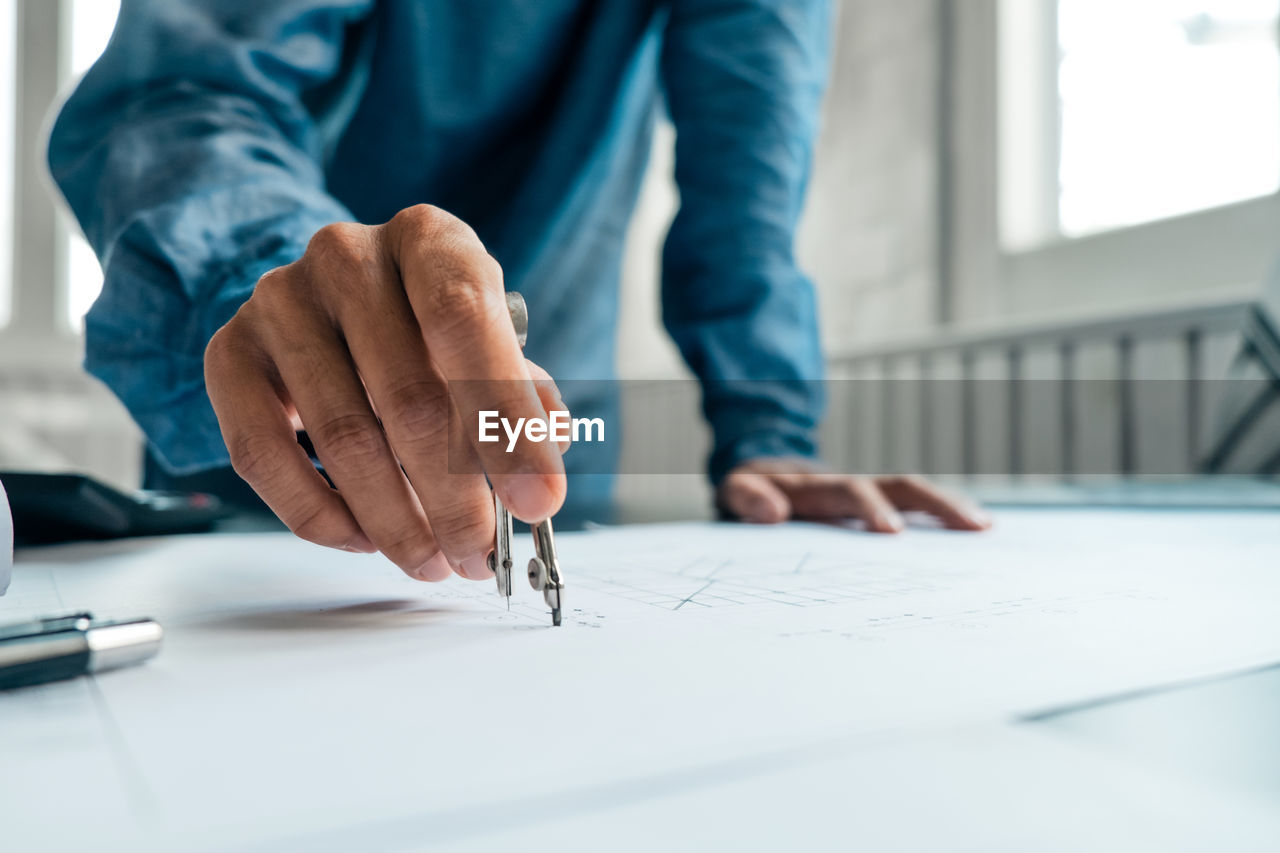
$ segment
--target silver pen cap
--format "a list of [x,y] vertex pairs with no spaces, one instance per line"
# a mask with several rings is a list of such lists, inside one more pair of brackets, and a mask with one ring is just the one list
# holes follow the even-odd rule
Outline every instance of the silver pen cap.
[[90,654],[88,668],[92,673],[140,663],[157,654],[160,648],[163,635],[162,627],[155,621],[148,619],[132,620],[89,627],[85,634]]

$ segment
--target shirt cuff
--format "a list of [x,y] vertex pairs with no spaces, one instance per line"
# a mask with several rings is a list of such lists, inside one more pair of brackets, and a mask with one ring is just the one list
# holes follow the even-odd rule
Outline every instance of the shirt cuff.
[[166,347],[155,342],[144,344],[131,335],[121,335],[114,320],[88,316],[85,369],[115,390],[143,432],[158,462],[172,475],[187,475],[232,464],[204,383],[203,351],[212,335],[228,321],[251,294],[259,278],[268,271],[297,260],[306,246],[275,243],[270,252],[255,252],[226,267],[219,276],[220,283],[209,289],[210,298],[189,308],[193,316],[179,345]]
[[766,458],[800,458],[811,459],[817,457],[817,446],[812,430],[797,426],[794,422],[774,420],[769,422],[757,422],[736,430],[734,435],[722,438],[719,430],[709,465],[709,474],[713,485],[718,485],[728,473],[738,466],[751,460]]

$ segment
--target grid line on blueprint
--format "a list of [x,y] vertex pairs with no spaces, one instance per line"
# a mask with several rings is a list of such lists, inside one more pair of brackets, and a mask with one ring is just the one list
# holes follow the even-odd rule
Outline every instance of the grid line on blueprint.
[[656,570],[648,566],[644,570],[599,576],[584,574],[577,582],[593,591],[638,603],[669,610],[769,604],[808,607],[855,601],[868,601],[938,591],[939,584],[906,567],[895,567],[882,564],[851,569],[848,565],[816,565],[812,553],[803,554],[793,568],[761,570],[759,563],[736,560],[709,561],[701,558],[671,571]]

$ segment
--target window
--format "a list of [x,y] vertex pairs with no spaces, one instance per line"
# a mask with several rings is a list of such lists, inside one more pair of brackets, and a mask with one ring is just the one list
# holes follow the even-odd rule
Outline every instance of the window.
[[1178,216],[1272,194],[1280,188],[1280,50],[1276,49],[1280,0],[1000,0],[1000,206],[1002,245],[1016,250]]
[[948,40],[950,88],[946,105],[948,200],[944,306],[952,321],[1040,316],[1065,311],[1099,313],[1257,290],[1280,256],[1280,0],[955,0]]
[[16,71],[14,61],[16,49],[15,34],[17,22],[15,0],[0,0],[0,329],[7,325],[11,317],[12,295],[12,283],[14,271],[12,244],[14,220],[14,160]]
[[75,80],[100,55],[111,35],[120,0],[0,0],[0,360],[45,358],[68,364],[78,362],[83,315],[101,288],[101,272],[92,253],[66,215],[57,210],[48,178],[43,138],[53,109]]
[[[94,63],[104,50],[114,27],[119,10],[119,0],[71,0],[69,23],[69,47],[70,73],[73,79],[79,77]],[[81,328],[84,316],[102,288],[102,272],[94,252],[77,230],[72,232],[67,242],[66,275],[67,296],[66,300],[67,322],[75,329]]]
[[1276,48],[1278,0],[1060,0],[1058,14],[1060,127],[1059,210],[1061,234],[1072,237],[1170,217],[1270,194],[1280,188],[1280,53]]

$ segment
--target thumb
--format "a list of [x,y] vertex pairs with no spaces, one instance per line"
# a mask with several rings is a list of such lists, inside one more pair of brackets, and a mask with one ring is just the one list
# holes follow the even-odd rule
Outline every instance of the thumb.
[[760,473],[740,470],[730,473],[721,484],[719,490],[720,506],[730,514],[744,521],[761,524],[774,524],[787,520],[791,514],[791,504],[785,493],[765,475]]

